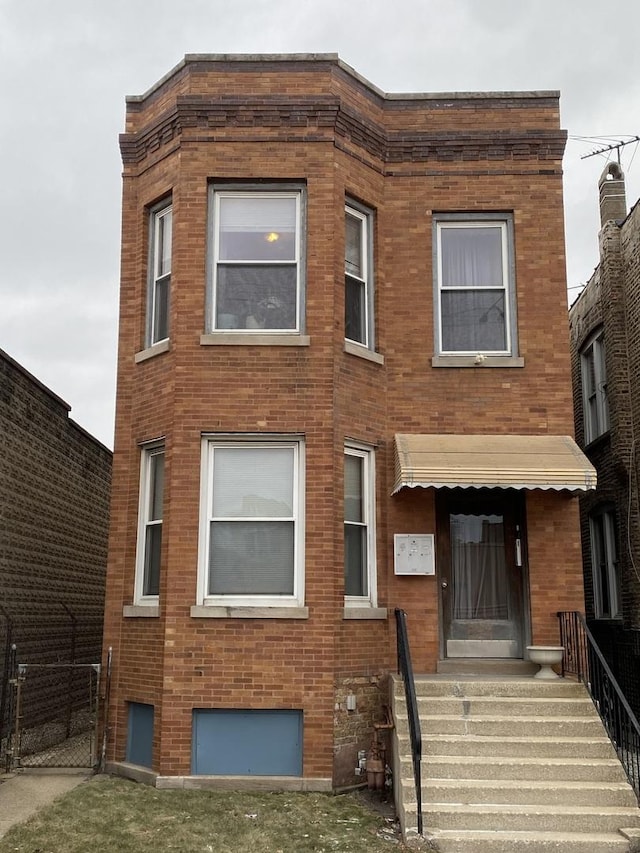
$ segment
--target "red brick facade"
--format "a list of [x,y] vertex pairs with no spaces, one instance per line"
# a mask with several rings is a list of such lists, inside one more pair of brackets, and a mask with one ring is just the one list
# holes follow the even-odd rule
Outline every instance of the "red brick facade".
[[[334,57],[189,57],[146,95],[128,101],[126,132],[121,139],[124,168],[121,311],[114,481],[105,640],[114,650],[109,740],[109,759],[120,763],[126,755],[128,702],[154,705],[152,770],[166,777],[191,775],[193,708],[300,709],[304,717],[303,778],[327,785],[353,785],[357,750],[369,746],[372,720],[382,716],[385,674],[395,668],[394,607],[408,611],[414,669],[434,673],[442,653],[437,577],[395,577],[393,533],[436,533],[436,490],[405,488],[393,497],[395,433],[573,434],[566,305],[561,164],[565,135],[559,128],[558,93],[385,96]],[[305,618],[198,618],[190,614],[196,601],[202,434],[303,435],[305,448]],[[211,272],[210,183],[303,185],[306,194],[304,327],[297,345],[212,340],[206,323]],[[517,318],[517,365],[441,367],[434,363],[433,213],[509,215],[513,222]],[[527,559],[526,642],[558,642],[556,610],[583,608],[577,504],[562,493],[531,491],[526,494]],[[345,439],[375,447],[376,496],[377,608],[370,618],[344,618],[343,463]],[[141,444],[162,437],[166,454],[159,604],[149,619],[132,609],[134,590]],[[344,242],[346,198],[374,212],[375,352],[345,347]],[[174,210],[169,344],[152,349],[146,343],[150,208],[169,196]],[[355,694],[357,711],[346,711],[347,694]]]

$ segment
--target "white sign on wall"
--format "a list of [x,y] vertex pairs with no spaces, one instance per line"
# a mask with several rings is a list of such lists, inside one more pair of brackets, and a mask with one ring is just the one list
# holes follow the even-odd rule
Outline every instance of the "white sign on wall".
[[394,574],[399,575],[435,575],[435,567],[434,534],[394,534]]

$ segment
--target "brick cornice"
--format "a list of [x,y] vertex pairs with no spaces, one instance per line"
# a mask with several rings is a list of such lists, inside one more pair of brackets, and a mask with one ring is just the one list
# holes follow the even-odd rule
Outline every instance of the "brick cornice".
[[490,130],[389,132],[382,126],[342,103],[339,98],[331,95],[304,97],[271,96],[258,98],[227,96],[215,97],[187,95],[178,97],[175,106],[150,127],[138,133],[125,133],[120,136],[121,155],[125,165],[136,165],[178,137],[188,140],[191,133],[196,130],[199,142],[209,137],[220,141],[228,131],[259,131],[259,139],[282,139],[284,134],[287,141],[303,141],[310,138],[330,140],[336,136],[385,163],[432,161],[520,160],[526,159],[561,160],[567,135],[562,130]]

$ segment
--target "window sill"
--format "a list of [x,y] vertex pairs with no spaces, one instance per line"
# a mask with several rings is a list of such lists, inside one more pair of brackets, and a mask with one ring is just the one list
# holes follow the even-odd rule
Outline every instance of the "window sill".
[[216,332],[201,335],[200,344],[204,346],[221,345],[264,346],[284,346],[307,347],[311,344],[309,335],[293,334],[284,334],[234,333]]
[[221,606],[195,605],[191,607],[190,614],[192,618],[208,618],[271,619],[306,619],[310,616],[308,607],[244,606],[231,606],[225,607]]
[[525,364],[524,358],[511,356],[484,356],[481,361],[477,361],[478,355],[441,355],[432,357],[432,367],[439,368],[474,368],[478,369],[489,368],[523,368]]
[[159,342],[135,354],[134,359],[136,363],[140,363],[170,350],[170,342],[168,339]]
[[387,608],[369,607],[364,606],[362,607],[344,607],[343,612],[343,620],[386,620],[388,617],[388,613]]
[[382,365],[384,364],[384,356],[362,345],[349,341],[344,341],[344,352]]
[[159,617],[160,613],[159,605],[123,605],[123,617],[128,618],[152,618]]

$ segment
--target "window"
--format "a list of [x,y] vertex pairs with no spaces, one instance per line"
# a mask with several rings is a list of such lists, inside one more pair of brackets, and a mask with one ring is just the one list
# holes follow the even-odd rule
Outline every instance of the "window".
[[604,340],[604,333],[601,328],[589,340],[581,352],[581,364],[583,399],[585,439],[587,445],[609,429],[609,413],[607,395],[607,385]]
[[434,218],[435,238],[434,267],[435,286],[436,350],[441,355],[457,355],[510,356],[517,354],[516,337],[512,217],[485,214],[471,217],[451,214],[439,214]]
[[373,450],[355,445],[345,447],[344,466],[344,558],[345,582],[345,605],[361,606],[365,603],[375,607],[376,591],[375,523],[375,463]]
[[620,604],[618,566],[616,549],[615,520],[613,513],[607,509],[594,512],[589,518],[590,528],[591,550],[594,596],[594,606],[596,618],[617,618],[621,617]]
[[147,330],[147,341],[150,346],[169,338],[169,307],[172,253],[172,207],[166,204],[152,211],[150,222],[150,270]]
[[345,339],[373,349],[373,310],[372,263],[371,214],[348,204],[345,209]]
[[299,439],[226,441],[204,439],[203,460],[199,604],[231,606],[297,606],[303,603],[303,444]]
[[213,194],[213,270],[212,329],[220,331],[269,332],[293,333],[301,330],[302,304],[301,223],[302,191],[259,191],[215,190]]
[[136,602],[142,604],[157,604],[159,590],[164,488],[164,464],[165,458],[164,447],[159,444],[142,449],[138,541],[136,573]]

